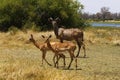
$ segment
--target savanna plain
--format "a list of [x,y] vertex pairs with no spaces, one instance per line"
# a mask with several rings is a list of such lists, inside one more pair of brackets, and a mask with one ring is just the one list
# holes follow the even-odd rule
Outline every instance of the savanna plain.
[[[68,53],[66,52],[65,51],[66,61],[66,66],[64,69],[62,59],[60,59],[59,64],[59,68],[55,68],[53,65],[53,59],[52,61],[54,55],[51,51],[47,52],[46,57],[47,61],[52,64],[52,66],[50,66],[45,63],[42,66],[42,55],[41,51],[34,46],[29,40],[30,36],[30,34],[33,34],[36,41],[41,42],[39,43],[44,43],[45,39],[42,38],[41,35],[46,35],[47,37],[50,33],[52,36],[51,41],[58,41],[54,35],[53,31],[43,32],[37,32],[29,30],[26,32],[19,31],[15,32],[16,31],[5,32],[7,33],[0,32],[0,80],[120,80],[120,28],[94,28],[90,27],[92,28],[86,28],[84,31],[85,35],[86,54],[87,54],[86,58],[82,58],[84,53],[82,48],[81,52],[78,58],[78,67],[77,71],[75,68],[75,64],[74,60],[73,62],[70,69],[66,69],[70,61],[70,57]],[[77,54],[77,50],[76,48],[75,55]]]

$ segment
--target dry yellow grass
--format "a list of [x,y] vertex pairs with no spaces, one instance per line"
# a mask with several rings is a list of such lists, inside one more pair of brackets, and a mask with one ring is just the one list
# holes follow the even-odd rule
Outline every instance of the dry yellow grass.
[[88,28],[85,33],[85,37],[86,41],[97,44],[100,43],[102,43],[105,44],[103,43],[108,44],[115,44],[113,45],[119,44],[120,46],[120,28]]
[[[47,35],[51,34],[54,35],[54,33],[52,32],[37,32],[29,31],[26,33],[24,33],[20,31],[15,34],[7,33],[0,33],[0,76],[0,80],[119,80],[120,78],[120,47],[119,43],[120,37],[120,29],[111,29],[113,30],[105,29],[90,29],[92,28],[85,30],[85,41],[87,49],[87,58],[78,58],[78,66],[78,70],[73,70],[75,69],[74,61],[73,63],[70,70],[67,70],[63,69],[62,64],[62,60],[60,60],[60,67],[61,68],[57,69],[52,66],[51,67],[44,63],[44,65],[41,65],[41,52],[32,44],[28,41],[31,33],[36,37],[34,38],[40,42],[44,42],[44,39],[40,38],[40,34]],[[48,61],[52,64],[53,64],[52,60],[53,56],[53,53],[52,52],[48,52],[46,57]],[[70,55],[66,54],[67,58],[66,59],[67,67],[70,60],[69,56]],[[53,36],[52,41],[59,41],[55,39],[55,36]],[[82,49],[80,56],[83,56],[83,51]],[[83,70],[79,70],[81,67],[82,69]],[[75,54],[77,51],[76,49]]]

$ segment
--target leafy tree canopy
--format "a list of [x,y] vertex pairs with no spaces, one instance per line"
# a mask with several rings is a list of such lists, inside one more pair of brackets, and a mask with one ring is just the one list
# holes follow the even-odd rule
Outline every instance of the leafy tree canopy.
[[57,17],[61,18],[61,24],[66,26],[67,28],[74,27],[78,27],[82,26],[82,27],[86,26],[86,22],[81,17],[81,10],[83,9],[83,5],[76,0],[0,0],[0,31],[8,31],[11,26],[14,26],[18,28],[19,29],[25,29],[29,28],[36,27],[41,30],[47,30],[52,29],[52,28],[49,22],[48,23],[48,18],[51,17],[55,18]]

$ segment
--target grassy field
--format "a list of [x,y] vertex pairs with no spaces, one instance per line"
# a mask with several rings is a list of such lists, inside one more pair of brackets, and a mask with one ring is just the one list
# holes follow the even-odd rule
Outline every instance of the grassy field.
[[[87,53],[87,57],[86,58],[82,58],[83,54],[83,50],[81,50],[81,53],[79,58],[78,59],[78,68],[79,69],[75,70],[75,63],[73,62],[71,67],[70,70],[64,69],[62,65],[63,60],[60,60],[60,65],[59,69],[54,68],[53,66],[48,66],[45,62],[42,66],[41,63],[42,55],[39,49],[36,48],[33,44],[28,41],[31,33],[32,34],[33,34],[36,40],[40,42],[41,42],[45,41],[41,38],[40,37],[41,34],[45,35],[52,34],[53,36],[52,40],[50,41],[59,41],[57,40],[56,40],[54,35],[53,32],[37,32],[29,31],[26,33],[19,31],[14,34],[10,32],[4,33],[0,33],[0,80],[119,80],[120,78],[120,28],[89,28],[85,30],[85,41]],[[53,56],[53,53],[52,52],[48,52],[46,58],[51,64],[53,64],[52,60]],[[66,63],[67,63],[66,67],[68,66],[70,59],[68,54],[65,54],[67,58],[66,59]],[[76,55],[77,51],[77,49],[75,52]]]

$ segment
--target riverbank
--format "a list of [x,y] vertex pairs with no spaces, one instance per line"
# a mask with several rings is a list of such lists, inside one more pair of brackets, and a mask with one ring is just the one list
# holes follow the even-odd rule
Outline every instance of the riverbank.
[[120,23],[120,20],[107,20],[105,21],[88,21],[91,23],[92,22],[103,23]]
[[102,21],[98,22],[90,22],[90,25],[94,27],[120,27],[120,22],[117,22],[113,21],[115,22],[110,21],[100,22]]

